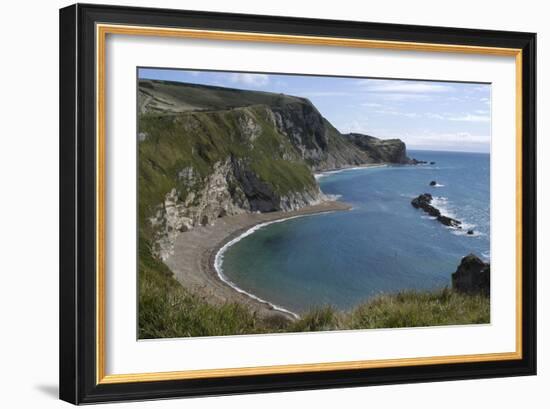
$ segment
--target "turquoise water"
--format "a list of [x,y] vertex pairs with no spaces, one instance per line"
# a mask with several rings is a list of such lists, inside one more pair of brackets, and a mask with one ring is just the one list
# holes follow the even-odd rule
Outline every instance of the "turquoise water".
[[[392,292],[404,289],[431,289],[450,285],[451,275],[462,257],[472,252],[487,260],[490,256],[490,196],[490,163],[488,154],[417,151],[409,154],[417,159],[436,161],[436,165],[400,166],[348,170],[324,175],[318,180],[324,193],[335,195],[353,206],[353,210],[297,218],[263,227],[229,247],[224,254],[222,267],[224,275],[240,288],[274,304],[300,313],[314,306],[330,304],[342,309],[348,309],[380,292]],[[427,191],[434,196],[436,206],[445,214],[463,221],[466,227],[476,231],[473,236],[446,227],[411,206],[411,198]],[[430,180],[437,180],[438,187],[429,187]]]

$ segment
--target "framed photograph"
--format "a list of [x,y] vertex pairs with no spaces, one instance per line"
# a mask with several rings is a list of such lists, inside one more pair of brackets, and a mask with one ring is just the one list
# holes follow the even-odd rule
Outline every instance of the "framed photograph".
[[527,33],[90,5],[74,5],[60,10],[60,398],[74,404],[99,402],[526,375],[536,374],[535,34]]

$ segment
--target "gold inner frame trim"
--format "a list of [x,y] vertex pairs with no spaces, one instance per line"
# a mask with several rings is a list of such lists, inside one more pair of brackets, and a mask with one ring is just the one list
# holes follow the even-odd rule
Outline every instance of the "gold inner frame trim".
[[[96,384],[109,384],[137,382],[160,381],[274,374],[284,374],[341,370],[396,367],[458,363],[484,362],[522,359],[522,92],[522,49],[444,44],[374,40],[312,36],[305,36],[242,32],[172,28],[107,24],[96,24],[96,205],[96,346]],[[406,358],[285,365],[229,368],[124,374],[105,374],[105,179],[105,44],[107,34],[143,36],[154,36],[178,38],[289,44],[362,48],[410,51],[477,54],[515,57],[516,73],[516,288],[516,350],[512,352]]]

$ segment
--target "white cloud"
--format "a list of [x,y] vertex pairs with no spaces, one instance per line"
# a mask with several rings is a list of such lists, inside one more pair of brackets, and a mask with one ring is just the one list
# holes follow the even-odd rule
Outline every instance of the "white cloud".
[[[426,118],[446,121],[463,122],[490,122],[490,117],[487,110],[476,110],[474,114],[470,113],[460,114],[445,113],[425,112],[408,112],[396,109],[390,107],[386,108],[380,104],[370,104],[367,106],[375,108],[372,112],[377,114],[399,116],[410,118],[420,118],[424,117]],[[361,105],[366,106],[366,103]]]
[[428,112],[427,114],[426,112],[426,117],[433,119],[444,120],[445,120],[445,116],[441,114]]
[[263,87],[269,83],[269,76],[264,74],[240,73],[231,74],[230,78],[231,82],[245,85],[250,86],[254,86]]
[[383,139],[398,138],[402,140],[406,143],[408,149],[437,149],[457,151],[473,151],[488,152],[491,139],[489,135],[477,134],[466,132],[457,132],[439,133],[426,130],[417,132],[397,132],[391,129],[375,128],[369,130],[369,134]]
[[354,94],[348,92],[334,91],[305,91],[298,94],[301,95],[309,97],[325,97],[344,96],[350,96]]
[[491,85],[489,84],[484,84],[476,86],[470,88],[469,90],[471,91],[478,92],[486,92],[490,90]]
[[367,102],[360,104],[363,106],[371,108],[379,108],[383,107],[383,105],[378,103]]
[[391,109],[378,109],[374,111],[375,113],[385,115],[403,116],[409,118],[416,118],[421,116],[421,114],[413,112],[405,112],[393,109],[389,108]]
[[446,85],[434,83],[407,81],[388,81],[366,80],[360,80],[358,84],[368,91],[379,93],[410,94],[443,93],[453,91],[453,87]]
[[487,115],[483,115],[473,114],[467,113],[469,114],[465,114],[457,116],[452,116],[448,117],[448,120],[452,121],[469,122],[489,122],[491,118]]
[[355,119],[351,121],[344,123],[339,124],[335,124],[336,128],[342,133],[348,133],[352,132],[365,134],[369,134],[368,118],[363,117],[359,120]]
[[490,141],[490,136],[474,134],[467,132],[443,133],[437,133],[429,132],[429,133],[410,135],[408,137],[409,143],[415,145],[436,145],[459,146],[465,144],[488,144]]
[[412,101],[427,101],[432,98],[428,95],[424,94],[406,93],[375,93],[377,97],[385,101],[395,102]]

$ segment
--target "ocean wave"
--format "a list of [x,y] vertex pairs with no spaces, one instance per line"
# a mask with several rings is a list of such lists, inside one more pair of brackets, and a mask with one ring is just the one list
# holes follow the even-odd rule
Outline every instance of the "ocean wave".
[[336,201],[342,198],[342,195],[340,194],[323,194],[325,199],[329,201]]
[[445,187],[445,185],[437,183],[433,186],[431,187],[435,187],[438,188]]
[[[451,229],[452,234],[459,236],[477,237],[486,235],[485,233],[475,230],[478,224],[470,223],[465,221],[452,210],[452,205],[450,205],[448,198],[443,196],[433,196],[432,205],[438,209],[442,215],[461,221],[460,229],[459,227],[446,226],[450,231]],[[473,234],[468,234],[469,229],[473,231]]]
[[269,225],[303,217],[309,216],[311,215],[300,215],[272,221],[261,223],[254,226],[235,238],[229,241],[220,248],[216,254],[214,260],[214,267],[219,279],[227,284],[236,291],[249,297],[257,301],[268,305],[275,310],[291,315],[298,319],[299,315],[283,307],[270,302],[244,290],[231,281],[223,272],[223,261],[225,252],[232,246],[248,236]]
[[325,171],[314,173],[314,178],[317,180],[331,175],[348,171],[366,169],[370,169],[377,168],[386,167],[389,165],[383,164],[379,165],[365,166],[359,166],[340,169]]
[[450,207],[448,198],[443,196],[433,196],[432,199],[432,205],[440,211],[442,215],[456,219],[458,219],[454,212],[448,207]]
[[[452,233],[458,236],[477,237],[481,236],[485,236],[485,233],[484,233],[474,230],[474,227],[477,225],[465,224],[463,222],[463,226],[462,229],[458,229],[454,228],[452,229]],[[472,234],[468,234],[468,230],[472,230],[473,232]],[[469,227],[464,227],[467,226]]]

